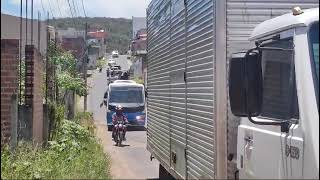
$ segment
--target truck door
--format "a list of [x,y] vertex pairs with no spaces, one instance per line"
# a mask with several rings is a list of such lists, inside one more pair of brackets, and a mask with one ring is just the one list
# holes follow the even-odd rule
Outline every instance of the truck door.
[[[291,172],[292,158],[296,158],[294,154],[297,150],[297,146],[292,144],[302,144],[302,138],[298,138],[292,133],[298,126],[299,114],[295,79],[294,56],[294,51],[262,50],[262,57],[263,85],[263,100],[261,116],[254,118],[256,121],[263,120],[263,121],[270,120],[276,121],[285,120],[293,120],[289,132],[281,132],[281,126],[256,125],[248,121],[248,119],[242,119],[238,131],[238,159],[237,157],[240,178],[258,178],[271,179],[288,178]],[[276,47],[288,49],[293,49],[293,41],[291,37],[286,39],[276,40],[264,46],[271,47]]]

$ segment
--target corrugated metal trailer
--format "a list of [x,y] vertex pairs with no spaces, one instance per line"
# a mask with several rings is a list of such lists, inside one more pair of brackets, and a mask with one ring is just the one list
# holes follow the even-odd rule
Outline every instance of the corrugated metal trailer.
[[177,0],[153,0],[147,10],[148,47],[147,64],[148,73],[147,80],[147,89],[148,93],[147,104],[147,148],[153,156],[157,158],[165,169],[177,178],[192,179],[234,178],[236,168],[235,159],[231,160],[231,156],[236,157],[238,120],[231,115],[228,103],[227,86],[227,80],[228,60],[232,54],[250,48],[248,38],[251,32],[256,25],[268,19],[290,12],[291,8],[295,6],[306,8],[318,7],[319,0]]

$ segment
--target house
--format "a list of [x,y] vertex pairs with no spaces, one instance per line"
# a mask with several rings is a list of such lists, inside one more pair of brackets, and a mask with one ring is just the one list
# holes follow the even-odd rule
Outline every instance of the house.
[[146,22],[146,17],[132,17],[132,39],[135,39],[135,37],[138,31],[147,27]]
[[58,29],[57,32],[57,40],[58,42],[61,46],[64,49],[71,52],[78,62],[78,69],[80,68],[83,61],[84,56],[85,58],[86,46],[85,35],[85,31],[81,30],[77,30],[73,28],[70,28],[66,29]]
[[103,30],[96,30],[98,31],[94,31],[88,32],[87,37],[87,42],[89,46],[88,49],[88,60],[89,58],[88,64],[88,68],[91,69],[95,69],[96,67],[96,63],[99,58],[103,57],[106,50],[106,41],[107,33]]
[[133,79],[146,79],[147,71],[146,65],[147,51],[147,35],[146,22],[146,18],[141,18],[133,17],[132,22],[132,31],[134,32],[132,41],[130,47],[131,54],[132,58],[132,65],[130,68],[130,77]]

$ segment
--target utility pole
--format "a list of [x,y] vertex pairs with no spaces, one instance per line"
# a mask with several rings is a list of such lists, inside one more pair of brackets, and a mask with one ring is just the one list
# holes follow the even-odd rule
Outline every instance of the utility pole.
[[[85,46],[86,46],[85,50],[85,54],[83,60],[84,69],[83,67],[84,73],[83,73],[84,75],[85,87],[87,87],[87,64],[88,54],[88,50],[87,37],[88,25],[86,21],[85,28]],[[86,93],[84,97],[84,112],[88,111],[87,110],[87,91],[86,89]]]
[[46,48],[46,62],[45,66],[46,70],[45,81],[46,85],[45,88],[46,86],[45,93],[45,101],[47,105],[48,103],[48,89],[49,91],[48,84],[48,78],[49,74],[48,76],[49,70],[48,71],[49,67],[49,45],[50,41],[49,28],[49,12],[47,12],[46,29],[46,37],[47,41]]

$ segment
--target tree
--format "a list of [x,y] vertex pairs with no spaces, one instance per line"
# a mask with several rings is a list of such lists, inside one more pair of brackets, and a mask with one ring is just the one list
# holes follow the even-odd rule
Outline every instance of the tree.
[[88,92],[87,89],[88,88],[84,80],[81,76],[80,72],[77,71],[77,61],[73,55],[69,52],[64,50],[60,47],[55,45],[51,42],[49,45],[48,54],[50,63],[54,65],[56,69],[56,76],[57,74],[56,84],[59,89],[59,91],[57,99],[59,104],[64,104],[66,107],[66,114],[69,120],[74,117],[74,95],[76,94],[80,96],[84,96]]

